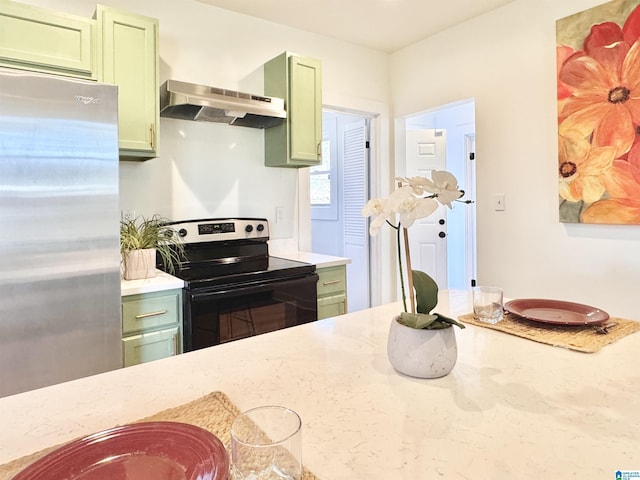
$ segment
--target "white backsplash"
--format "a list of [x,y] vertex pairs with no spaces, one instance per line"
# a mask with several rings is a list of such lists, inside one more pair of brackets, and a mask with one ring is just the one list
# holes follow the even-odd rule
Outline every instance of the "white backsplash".
[[[266,217],[270,224],[271,238],[288,240],[296,242],[297,230],[295,226],[297,199],[297,169],[264,167],[264,131],[260,129],[163,118],[161,122],[160,157],[146,162],[120,162],[121,209],[125,211],[135,210],[138,214],[149,215],[157,213],[173,220],[212,217]],[[281,213],[276,217],[277,210]]]

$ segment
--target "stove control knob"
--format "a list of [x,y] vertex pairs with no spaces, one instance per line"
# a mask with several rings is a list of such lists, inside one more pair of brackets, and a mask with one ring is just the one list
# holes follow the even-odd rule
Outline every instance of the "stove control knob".
[[258,232],[262,232],[264,229],[264,225],[262,224],[258,224],[257,227],[256,226]]
[[253,227],[252,225],[248,225],[245,227],[245,231],[248,233],[252,232],[253,231]]
[[185,237],[187,234],[187,230],[183,228],[178,231],[179,238],[180,237]]

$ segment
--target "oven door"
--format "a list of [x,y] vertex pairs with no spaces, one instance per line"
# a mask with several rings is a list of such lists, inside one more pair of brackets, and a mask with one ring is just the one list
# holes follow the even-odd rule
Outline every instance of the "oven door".
[[317,320],[317,287],[318,275],[314,273],[302,277],[273,279],[263,282],[218,289],[211,291],[185,291],[184,340],[184,351],[190,351],[306,323]]

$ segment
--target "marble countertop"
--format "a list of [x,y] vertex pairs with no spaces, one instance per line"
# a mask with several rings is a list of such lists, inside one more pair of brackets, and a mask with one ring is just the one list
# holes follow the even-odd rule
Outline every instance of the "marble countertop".
[[[148,279],[133,280],[129,281],[125,280],[121,280],[121,296],[125,296],[174,289],[180,289],[184,287],[184,282],[180,279],[156,269],[156,276]],[[351,259],[343,257],[338,257],[321,254],[317,254],[306,252],[288,252],[273,253],[272,256],[313,264],[318,268],[323,268],[335,266],[344,265],[351,263]]]
[[175,289],[182,289],[184,286],[184,281],[171,275],[159,270],[156,270],[156,276],[151,278],[135,280],[121,280],[121,296],[125,296],[144,293]]
[[319,254],[309,252],[293,251],[286,251],[280,252],[276,251],[269,253],[273,256],[313,264],[318,268],[325,268],[335,266],[346,265],[352,263],[350,258]]
[[[509,479],[613,479],[617,470],[640,470],[640,379],[637,368],[640,334],[632,334],[593,354],[585,354],[534,342],[496,331],[470,325],[456,332],[459,356],[452,373],[440,379],[424,380],[403,376],[392,369],[386,357],[386,341],[390,318],[400,310],[400,304],[389,304],[173,357],[0,399],[0,463],[76,437],[138,419],[166,408],[183,404],[215,390],[223,391],[242,410],[263,404],[282,404],[297,410],[303,421],[303,463],[322,480]],[[437,311],[454,316],[471,312],[468,292],[442,292]]]

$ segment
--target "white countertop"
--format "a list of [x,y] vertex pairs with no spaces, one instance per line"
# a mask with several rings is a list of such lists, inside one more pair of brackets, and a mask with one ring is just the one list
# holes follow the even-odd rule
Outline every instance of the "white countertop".
[[270,252],[271,256],[274,256],[316,265],[317,268],[325,268],[335,266],[346,265],[351,263],[351,259],[349,258],[313,253],[309,252],[294,251],[276,252]]
[[151,278],[135,280],[121,280],[121,296],[125,296],[144,293],[175,289],[182,289],[184,286],[184,281],[159,270],[156,270],[156,276]]
[[[191,401],[214,390],[224,391],[241,410],[264,404],[283,404],[299,412],[303,421],[303,461],[321,480],[524,479],[614,479],[616,470],[640,470],[640,379],[637,368],[640,334],[632,334],[590,355],[545,345],[474,325],[457,331],[459,359],[451,374],[440,379],[420,380],[395,373],[386,358],[386,339],[390,318],[400,310],[400,304],[390,304],[79,380],[0,399],[0,463],[31,452]],[[469,294],[465,292],[442,292],[437,311],[457,315],[470,312]]]
[[[174,289],[180,289],[184,287],[184,281],[157,269],[156,276],[152,278],[128,281],[123,279],[121,282],[121,296],[125,296]],[[291,251],[272,254],[274,256],[316,265],[317,268],[323,268],[335,266],[344,265],[351,263],[351,259],[343,257],[338,257],[321,254],[316,254],[307,252]]]

